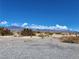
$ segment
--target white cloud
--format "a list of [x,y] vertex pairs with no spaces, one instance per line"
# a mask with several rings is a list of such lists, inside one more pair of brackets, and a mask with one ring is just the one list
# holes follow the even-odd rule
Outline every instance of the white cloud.
[[23,22],[22,27],[26,27],[28,24],[29,23],[24,23]]
[[33,24],[29,26],[29,28],[42,29],[51,29],[51,30],[53,29],[58,30],[62,30],[60,29],[64,30],[66,30],[70,29],[66,26],[62,26],[57,24],[58,25],[53,26],[49,26],[37,25]]
[[0,24],[3,25],[7,24],[9,22],[5,21],[1,21]]
[[14,24],[11,24],[11,26],[20,26],[16,23],[12,23]]
[[67,31],[68,27],[66,26],[62,26],[57,24],[55,27],[58,29],[66,29]]
[[[23,23],[21,26],[22,27],[28,28],[39,29],[44,29],[57,30],[68,30],[70,29],[66,26],[62,25],[58,25],[58,24],[54,26],[50,26],[38,25],[33,24],[29,25],[27,24],[29,23]],[[19,26],[21,25],[16,24],[18,23],[13,23],[12,26]]]
[[[58,30],[68,30],[69,29],[70,30],[67,26],[61,25],[58,24],[54,26],[50,26],[38,25],[33,24],[29,25],[27,24],[29,23],[24,23],[21,25],[18,24],[18,23],[14,23],[10,25],[13,26],[19,26],[23,27],[28,28],[41,29],[49,29],[53,30],[51,29],[55,30],[53,29]],[[5,21],[1,21],[0,24],[3,25],[7,25],[5,26],[9,25],[7,23],[9,22]]]

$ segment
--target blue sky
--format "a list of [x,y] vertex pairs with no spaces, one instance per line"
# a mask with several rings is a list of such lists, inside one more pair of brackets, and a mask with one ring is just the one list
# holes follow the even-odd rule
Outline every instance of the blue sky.
[[15,24],[16,25],[23,25],[24,23],[28,23],[29,25],[36,24],[34,25],[49,26],[56,26],[56,24],[59,24],[61,26],[67,26],[67,27],[75,30],[79,30],[79,1],[77,0],[0,0],[0,21],[6,23],[7,21],[7,25]]

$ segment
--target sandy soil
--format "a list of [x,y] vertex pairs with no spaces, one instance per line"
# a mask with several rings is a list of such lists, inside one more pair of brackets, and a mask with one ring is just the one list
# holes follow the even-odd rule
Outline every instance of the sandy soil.
[[59,42],[59,40],[55,38],[49,37],[50,38],[47,37],[43,39],[42,39],[38,37],[31,37],[33,38],[27,37],[11,37],[13,36],[1,37],[0,35],[0,59],[79,59],[79,44],[73,44],[63,43]]

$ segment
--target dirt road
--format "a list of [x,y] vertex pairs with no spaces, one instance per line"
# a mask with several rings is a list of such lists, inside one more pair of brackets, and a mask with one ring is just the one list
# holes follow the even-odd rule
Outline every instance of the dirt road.
[[[4,38],[0,37],[0,59],[79,59],[79,44],[73,44],[61,43],[56,40],[58,39],[52,38],[44,38],[43,40],[40,38],[31,38],[33,39],[27,38],[29,40],[26,40],[26,38],[13,38],[9,37],[11,38],[7,37],[9,38]],[[36,40],[33,40],[34,39]]]

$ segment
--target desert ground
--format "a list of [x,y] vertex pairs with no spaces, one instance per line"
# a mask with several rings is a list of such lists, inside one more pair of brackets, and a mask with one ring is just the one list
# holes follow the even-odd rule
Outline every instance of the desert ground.
[[58,38],[48,37],[43,38],[43,39],[40,37],[31,37],[33,38],[29,37],[20,37],[6,36],[0,36],[0,59],[79,59],[79,44],[72,43],[74,44],[70,43],[64,43],[60,42]]

